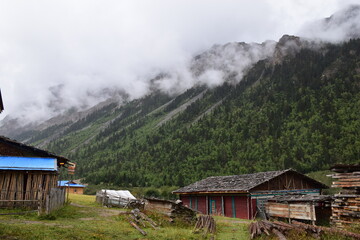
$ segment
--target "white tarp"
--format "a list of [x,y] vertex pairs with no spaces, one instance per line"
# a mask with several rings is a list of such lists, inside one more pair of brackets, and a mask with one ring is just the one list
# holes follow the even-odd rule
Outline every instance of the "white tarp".
[[125,206],[130,202],[136,200],[136,198],[127,190],[111,190],[103,189],[99,191],[98,191],[96,195],[100,198],[102,199],[103,204],[108,205],[121,206]]
[[106,196],[110,198],[118,198],[131,199],[135,200],[136,198],[127,190],[109,190],[103,189],[99,192],[101,192],[101,195],[105,195],[106,192]]

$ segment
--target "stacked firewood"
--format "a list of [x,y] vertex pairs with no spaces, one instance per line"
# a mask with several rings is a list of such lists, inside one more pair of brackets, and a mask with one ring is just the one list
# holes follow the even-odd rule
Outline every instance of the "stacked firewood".
[[146,231],[139,227],[139,225],[145,228],[147,225],[155,229],[157,229],[159,228],[157,223],[156,223],[150,218],[145,214],[143,213],[138,209],[133,209],[128,216],[128,219],[129,223],[143,235],[147,235]]
[[251,223],[249,227],[249,230],[251,238],[252,239],[263,234],[269,235],[274,234],[281,240],[287,240],[286,236],[290,230],[294,230],[307,233],[307,234],[312,236],[318,239],[322,233],[326,232],[330,234],[337,234],[341,235],[355,239],[360,239],[360,234],[354,233],[333,228],[316,226],[303,223],[293,220],[291,225],[283,222],[276,221],[272,222],[264,220],[259,221]]
[[193,232],[197,233],[201,231],[203,231],[203,235],[207,235],[208,233],[213,234],[215,234],[216,230],[216,223],[213,217],[209,215],[200,215],[197,219]]
[[334,201],[332,205],[332,215],[331,220],[334,225],[341,228],[351,224],[356,223],[360,224],[360,175],[359,166],[351,166],[343,166],[332,169],[337,173],[329,176],[336,180],[332,185],[332,187],[341,188],[340,194],[334,194]]
[[263,234],[270,235],[273,233],[278,236],[279,239],[286,239],[285,235],[284,235],[287,231],[296,228],[290,224],[285,223],[281,222],[272,222],[264,220],[259,221],[251,223],[249,227],[250,234],[251,238],[252,239]]

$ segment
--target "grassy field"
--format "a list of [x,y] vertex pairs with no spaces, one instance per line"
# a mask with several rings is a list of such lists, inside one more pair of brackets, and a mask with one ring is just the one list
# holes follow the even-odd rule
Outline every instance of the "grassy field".
[[[148,228],[143,229],[149,234],[143,237],[137,230],[132,227],[122,214],[126,210],[114,208],[103,208],[95,202],[95,196],[70,194],[70,204],[48,216],[39,217],[36,213],[32,213],[24,215],[0,215],[0,239],[25,239],[33,240],[82,239],[148,239],[159,240],[164,239],[168,240],[191,239],[209,239],[199,234],[192,233],[193,226],[188,226],[168,224],[164,222],[159,230],[155,230]],[[236,220],[222,217],[216,217],[217,227],[218,232],[215,239],[248,239],[247,227],[249,221]],[[0,213],[9,212],[8,210],[0,210]]]
[[[77,240],[88,239],[114,239],[163,240],[173,240],[210,239],[211,236],[205,236],[193,233],[193,226],[187,226],[179,224],[173,224],[154,218],[161,225],[160,229],[144,228],[148,236],[143,236],[129,224],[124,214],[127,210],[116,208],[104,208],[95,202],[95,196],[70,194],[70,203],[61,209],[47,216],[37,216],[37,213],[31,213],[24,215],[0,215],[0,239],[13,240],[56,240],[73,239]],[[217,232],[214,239],[223,240],[236,240],[249,239],[249,234],[247,228],[251,221],[215,216],[217,227]],[[300,240],[315,239],[303,233],[297,232],[292,232],[286,238]],[[341,236],[327,235],[323,235],[320,239],[327,240],[343,240],[348,239]],[[267,240],[277,239],[273,237],[264,236],[258,239]],[[0,210],[0,214],[14,212],[14,210]]]

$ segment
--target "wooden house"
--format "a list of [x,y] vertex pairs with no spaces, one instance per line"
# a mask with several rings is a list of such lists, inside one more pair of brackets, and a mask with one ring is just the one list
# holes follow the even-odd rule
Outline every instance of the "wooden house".
[[24,144],[11,139],[7,138],[3,136],[0,136],[0,156],[8,156],[29,157],[34,157],[55,158],[57,161],[57,166],[59,167],[67,165],[70,161],[66,158],[35,147]]
[[58,168],[66,166],[69,162],[69,160],[65,158],[34,147],[23,144],[5,137],[0,137],[0,205],[10,207],[25,206],[37,208],[38,202],[36,201],[44,201],[50,192],[51,188],[56,188],[58,180]]
[[181,199],[185,205],[204,214],[216,214],[234,218],[251,219],[257,214],[262,215],[265,213],[264,203],[272,196],[293,193],[319,195],[322,189],[327,188],[327,186],[317,181],[291,169],[280,171],[273,171],[250,174],[227,176],[221,176],[209,177],[179,189],[172,193],[179,194]]
[[85,185],[79,184],[73,181],[63,180],[62,181],[58,181],[58,187],[63,188],[65,188],[68,193],[77,194],[82,194],[84,193]]

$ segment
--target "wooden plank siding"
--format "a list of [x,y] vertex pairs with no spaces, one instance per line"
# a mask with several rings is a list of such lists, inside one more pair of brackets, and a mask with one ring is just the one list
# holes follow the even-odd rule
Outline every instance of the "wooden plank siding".
[[269,216],[274,217],[278,217],[296,219],[309,220],[314,221],[316,220],[315,209],[314,205],[309,203],[297,203],[291,204],[272,202],[268,202],[266,205],[266,211]]
[[235,196],[235,201],[236,213],[236,217],[239,218],[244,219],[248,219],[249,217],[249,212],[248,214],[249,209],[248,208],[249,198],[245,196]]
[[10,156],[29,157],[46,157],[39,154],[34,153],[34,152],[29,150],[25,150],[17,146],[4,143],[5,142],[0,142],[0,152],[2,156]]
[[2,207],[37,207],[37,203],[34,201],[32,202],[28,200],[44,200],[49,192],[51,188],[57,188],[57,183],[58,177],[57,173],[51,172],[40,171],[36,172],[20,171],[0,171],[0,200],[27,200],[23,202],[20,201],[16,202],[1,202],[0,205]]
[[304,177],[300,174],[298,174],[294,172],[287,172],[270,180],[261,184],[258,186],[252,189],[252,191],[256,191],[277,190],[288,190],[307,189],[314,189],[319,188],[314,181],[314,183],[308,180],[310,179]]
[[235,208],[235,200],[234,196],[225,196],[224,199],[224,207],[225,205],[224,213],[226,217],[236,217]]

